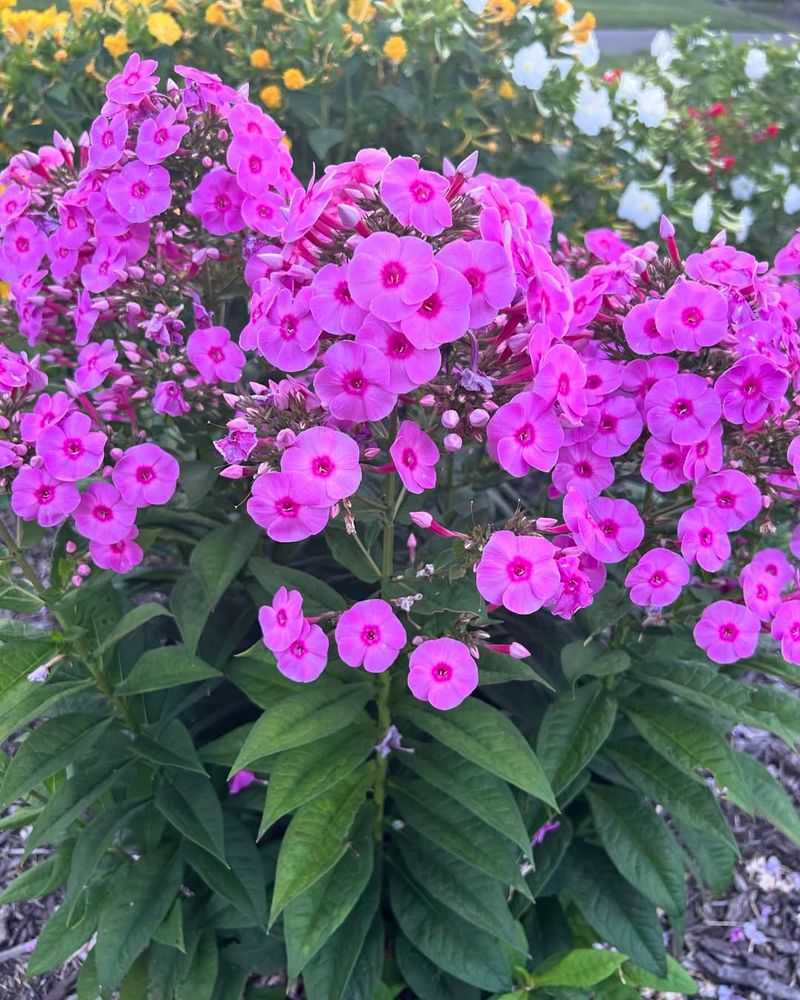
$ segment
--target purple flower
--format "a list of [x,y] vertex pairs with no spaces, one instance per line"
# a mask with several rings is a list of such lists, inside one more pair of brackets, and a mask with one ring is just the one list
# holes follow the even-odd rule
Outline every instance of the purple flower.
[[20,431],[22,439],[27,442],[35,442],[45,428],[60,421],[70,409],[71,403],[70,397],[64,391],[58,391],[51,396],[46,393],[40,394],[32,411],[23,414],[20,421]]
[[684,558],[689,564],[695,561],[703,568],[711,573],[721,569],[731,554],[731,546],[723,521],[717,511],[710,507],[696,506],[689,509],[682,514],[678,524],[677,533],[681,543],[681,551]]
[[726,335],[728,328],[728,304],[726,298],[717,289],[691,281],[679,281],[669,289],[656,309],[656,322],[659,333],[671,339],[677,349],[682,351],[697,352],[700,348],[718,344]]
[[674,346],[671,340],[660,333],[656,323],[656,313],[660,303],[660,299],[651,299],[633,307],[625,316],[623,320],[623,329],[627,341],[632,350],[641,355],[667,354],[674,350]]
[[74,513],[75,527],[84,537],[106,544],[110,544],[120,541],[128,535],[134,523],[136,515],[136,508],[124,501],[115,486],[107,482],[97,482],[91,484],[87,490],[81,497],[80,502]]
[[728,600],[721,600],[707,606],[693,631],[696,644],[705,651],[710,660],[720,664],[728,664],[753,655],[757,646],[760,627],[758,619],[748,608]]
[[107,437],[104,433],[91,430],[91,420],[84,413],[74,412],[65,417],[59,425],[51,425],[42,430],[36,442],[36,452],[42,457],[46,470],[58,479],[73,482],[84,478],[95,472],[102,464]]
[[327,498],[332,503],[353,495],[359,487],[362,477],[359,446],[351,437],[335,429],[324,427],[312,427],[297,434],[292,445],[284,451],[281,457],[281,470],[286,473],[300,473],[317,482]]
[[127,502],[138,508],[148,506],[165,504],[171,499],[175,491],[180,470],[179,462],[155,443],[145,443],[128,448],[115,465],[112,474],[113,483]]
[[242,350],[231,338],[230,332],[224,327],[214,326],[193,331],[187,342],[187,356],[206,381],[213,384],[219,382],[235,382],[239,380],[245,364],[245,356]]
[[267,472],[256,478],[247,507],[248,513],[253,520],[266,530],[268,536],[278,542],[298,541],[319,533],[328,522],[330,503],[322,485],[301,473]]
[[742,527],[758,516],[762,508],[762,498],[759,489],[746,475],[736,470],[726,470],[705,477],[694,486],[693,493],[698,505],[711,508],[717,513],[725,531],[733,531]]
[[36,520],[43,527],[52,527],[62,522],[77,508],[81,498],[77,489],[71,482],[61,482],[45,469],[23,466],[16,475],[11,487],[11,508],[17,516],[27,521]]
[[516,277],[507,249],[501,245],[487,240],[477,239],[468,241],[460,239],[447,244],[435,257],[439,262],[460,272],[467,281],[471,290],[469,326],[476,328],[483,327],[494,320],[498,312],[510,304],[516,291]]
[[800,665],[800,600],[796,598],[784,602],[777,608],[771,630],[772,639],[780,643],[782,656],[786,662]]
[[100,343],[92,342],[82,349],[78,355],[78,367],[75,372],[74,385],[79,393],[87,392],[101,385],[117,361],[118,353],[113,340],[107,339]]
[[325,669],[328,659],[329,639],[319,626],[304,622],[299,636],[284,650],[276,653],[276,662],[279,671],[290,679],[300,683],[308,683],[317,679]]
[[757,262],[752,255],[730,246],[713,246],[702,253],[691,254],[687,259],[684,266],[686,274],[691,278],[722,286],[741,288],[754,284]]
[[204,228],[214,235],[224,235],[241,230],[245,224],[242,214],[243,195],[234,175],[222,167],[217,167],[205,175],[193,193],[187,207],[187,212],[200,218]]
[[230,169],[236,173],[237,182],[243,191],[251,195],[260,195],[266,187],[274,184],[278,174],[276,147],[274,143],[259,135],[250,134],[245,136],[236,137],[230,144],[227,151],[227,163]]
[[384,202],[401,224],[413,227],[425,235],[436,236],[452,224],[452,210],[446,196],[449,186],[447,179],[434,172],[422,169],[413,157],[402,156],[394,159],[386,166],[381,177],[380,192]]
[[518,614],[530,614],[538,610],[556,594],[560,584],[560,573],[555,561],[556,550],[550,542],[538,536],[519,536],[510,531],[502,530],[494,532],[484,548],[476,572],[476,583],[479,593],[492,604],[501,605]]
[[273,653],[281,652],[299,637],[304,628],[305,622],[302,612],[303,598],[299,591],[293,590],[289,591],[286,587],[280,587],[276,592],[271,606],[267,605],[261,607],[258,614],[259,624],[262,631],[264,645]]
[[101,115],[93,121],[90,130],[89,163],[92,167],[99,169],[106,169],[117,163],[124,153],[128,135],[128,122],[125,114],[118,114],[112,117],[108,118]]
[[98,567],[112,570],[118,573],[127,573],[142,562],[144,554],[142,548],[135,540],[138,535],[138,531],[134,526],[124,538],[112,543],[107,543],[94,539],[90,540],[89,551],[91,558]]
[[178,112],[175,108],[166,107],[154,118],[147,118],[140,124],[136,146],[136,156],[144,163],[150,165],[159,164],[179,148],[183,137],[189,132],[189,126],[177,121]]
[[682,588],[689,582],[691,574],[686,562],[674,552],[658,547],[645,553],[625,577],[625,586],[631,589],[630,598],[633,603],[642,606],[664,607],[673,603],[679,598]]
[[228,780],[229,794],[234,796],[252,784],[258,781],[257,777],[252,771],[246,770],[239,770]]
[[648,428],[653,435],[661,440],[683,445],[696,443],[704,439],[721,417],[721,405],[718,397],[700,376],[692,374],[680,374],[661,380],[649,390],[645,399],[645,411]]
[[124,276],[126,260],[119,245],[109,240],[101,240],[98,244],[90,261],[82,265],[80,274],[82,284],[87,291],[96,293],[104,292]]
[[525,476],[531,468],[547,471],[553,468],[564,440],[564,432],[551,406],[546,400],[532,392],[521,392],[514,399],[497,409],[487,427],[487,449],[491,457],[513,476]]
[[46,236],[32,220],[23,216],[15,221],[5,229],[2,242],[2,257],[0,261],[4,266],[0,268],[0,276],[14,279],[24,274],[35,271],[48,249],[48,241]]
[[109,100],[121,105],[138,104],[144,96],[154,90],[158,82],[159,78],[152,74],[158,65],[156,60],[148,59],[142,60],[138,53],[134,52],[128,59],[121,73],[111,78],[104,89]]
[[314,390],[335,419],[357,422],[382,419],[390,413],[396,402],[396,395],[389,390],[389,364],[377,349],[367,344],[339,341],[331,346],[324,355],[323,366],[314,379]]
[[[587,377],[586,367],[573,349],[567,345],[558,343],[546,350],[542,357],[540,366],[535,378],[533,386],[535,392],[549,403],[558,402],[571,424],[578,424],[587,411],[587,404],[585,388]],[[608,454],[598,449],[593,449],[598,454]]]
[[335,637],[339,654],[342,660],[351,667],[363,666],[368,673],[381,673],[394,663],[407,640],[405,629],[387,602],[379,598],[357,602],[340,616],[335,629]]
[[389,450],[394,465],[406,490],[417,495],[436,486],[436,465],[439,459],[439,452],[433,440],[414,421],[404,420],[401,424],[396,438]]
[[559,493],[565,493],[570,489],[576,490],[588,500],[597,496],[614,482],[615,476],[614,468],[610,459],[596,454],[587,443],[580,443],[569,446],[563,446],[559,451],[557,461],[552,472],[552,484]]
[[169,171],[160,166],[152,166],[136,161],[132,161],[125,165],[119,173],[113,175],[107,182],[106,191],[109,202],[122,218],[133,223],[144,222],[165,212],[172,200]]
[[153,411],[160,414],[167,414],[174,417],[180,416],[190,411],[190,407],[184,398],[181,388],[174,380],[158,381],[153,396]]
[[31,198],[31,190],[23,187],[15,182],[5,185],[4,189],[0,194],[0,227],[4,227],[9,225],[25,213]]
[[242,219],[247,226],[267,236],[277,236],[281,234],[285,225],[285,221],[283,213],[286,204],[283,196],[268,190],[263,190],[254,195],[248,195],[243,201],[241,207]]
[[747,355],[738,361],[716,380],[715,389],[722,403],[722,412],[727,420],[736,424],[753,424],[763,419],[783,396],[788,386],[788,375],[769,359],[755,355]]
[[641,435],[643,423],[634,399],[617,393],[604,397],[598,407],[598,421],[595,435],[590,440],[591,449],[597,454],[608,457],[614,457],[626,454],[632,445]]
[[408,686],[416,699],[429,702],[435,709],[448,710],[455,708],[474,691],[478,683],[478,668],[466,645],[449,637],[423,641],[409,656]]
[[534,847],[540,845],[550,833],[559,829],[561,825],[559,821],[549,821],[544,824],[536,831],[531,839],[531,846]]
[[576,490],[569,490],[563,502],[564,521],[580,540],[591,556],[603,563],[615,563],[621,561],[640,544],[644,536],[644,525],[635,506],[627,500],[597,497],[587,502]]
[[257,328],[257,339],[259,351],[266,360],[284,372],[296,372],[305,369],[316,358],[321,330],[310,310],[311,289],[305,286],[295,296],[288,288],[281,288],[274,299],[265,318]]
[[641,473],[643,478],[654,485],[658,491],[664,493],[672,491],[688,481],[684,471],[684,465],[688,452],[688,446],[677,445],[671,442],[665,442],[654,437],[647,440],[644,447]]
[[348,282],[353,300],[362,308],[371,312],[378,318],[388,322],[397,322],[412,315],[436,288],[438,280],[433,264],[433,252],[431,247],[421,239],[412,236],[400,237],[384,232],[372,234],[357,246],[349,267]]
[[414,389],[435,378],[441,366],[441,354],[438,348],[422,349],[414,346],[411,342],[401,331],[371,315],[367,315],[360,327],[356,336],[356,342],[370,345],[379,350],[389,364],[389,381],[388,388],[394,393],[401,393]]

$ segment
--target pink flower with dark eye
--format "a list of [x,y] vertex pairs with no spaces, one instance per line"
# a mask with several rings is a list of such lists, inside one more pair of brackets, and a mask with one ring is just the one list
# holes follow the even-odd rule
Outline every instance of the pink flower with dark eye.
[[769,414],[771,406],[785,395],[789,379],[787,373],[779,369],[775,363],[767,358],[754,355],[747,355],[738,361],[716,380],[715,389],[722,402],[722,412],[728,421],[738,424],[755,424]]
[[655,317],[660,301],[659,299],[652,299],[634,306],[625,316],[623,320],[623,330],[628,344],[632,350],[641,355],[667,354],[674,350],[674,345],[670,339],[659,332]]
[[631,249],[630,244],[626,243],[615,231],[605,228],[599,228],[586,231],[584,235],[584,243],[588,251],[604,262],[613,263],[619,261],[626,252]]
[[159,381],[156,385],[153,397],[153,409],[155,413],[166,414],[175,417],[188,413],[191,408],[184,398],[182,388],[173,380]]
[[105,291],[125,276],[126,259],[119,245],[111,241],[102,240],[97,245],[91,259],[81,266],[80,273],[81,281],[85,289],[91,292],[101,292]]
[[380,194],[386,206],[403,226],[412,226],[425,235],[436,236],[452,224],[452,209],[446,197],[450,182],[438,173],[420,168],[418,162],[412,157],[402,156],[394,159],[386,166],[381,177]]
[[267,535],[275,541],[282,542],[299,541],[321,532],[328,523],[330,503],[322,485],[301,473],[266,472],[255,480],[250,498],[247,503],[247,511],[251,518],[266,530]]
[[31,190],[23,187],[15,182],[10,182],[0,194],[0,227],[5,227],[9,225],[25,213],[31,198]]
[[693,444],[704,439],[721,417],[721,405],[718,397],[700,376],[692,374],[680,374],[671,378],[663,379],[652,387],[645,398],[645,414],[648,428],[653,435],[661,440],[683,445]]
[[770,621],[776,612],[781,603],[781,588],[775,578],[761,571],[749,564],[743,568],[739,576],[739,583],[742,588],[745,605],[762,621]]
[[61,230],[57,230],[48,238],[48,249],[47,253],[49,258],[51,275],[59,281],[75,271],[78,260],[78,250],[67,246],[63,242]]
[[371,315],[367,315],[356,336],[356,342],[367,344],[378,349],[389,363],[389,389],[395,393],[402,393],[416,388],[433,379],[441,368],[441,353],[438,348],[422,349],[415,347],[401,331]]
[[800,600],[794,599],[783,602],[777,609],[771,628],[772,638],[781,645],[781,654],[786,662],[800,665]]
[[590,446],[595,453],[607,457],[623,456],[642,433],[643,422],[635,402],[632,398],[617,394],[605,396],[599,406],[599,418],[595,434],[590,440]]
[[65,417],[59,424],[46,427],[39,435],[36,444],[37,454],[41,456],[48,472],[59,480],[76,481],[84,478],[95,472],[102,464],[107,437],[104,433],[91,430],[91,420],[84,413],[74,412]]
[[16,515],[26,521],[37,520],[42,527],[52,527],[63,522],[77,507],[81,498],[78,490],[72,483],[59,481],[45,469],[23,466],[16,475],[11,487],[11,508]]
[[585,387],[587,375],[585,366],[575,351],[566,344],[556,344],[545,352],[533,385],[534,391],[549,403],[558,402],[571,422],[577,424],[587,411]]
[[159,78],[153,75],[158,65],[156,60],[148,59],[142,60],[138,53],[134,52],[129,57],[121,73],[111,78],[106,85],[105,92],[109,100],[119,104],[139,104],[143,96],[154,90],[158,82]]
[[347,341],[339,341],[328,348],[323,359],[323,367],[317,374],[314,381],[314,388],[321,401],[336,419],[357,422],[381,419],[390,413],[396,403],[396,395],[389,390],[389,364],[377,349],[369,345]]
[[759,489],[746,475],[736,470],[726,470],[705,477],[693,488],[693,494],[698,506],[708,507],[716,512],[725,531],[734,531],[748,523],[758,516],[762,508],[762,498]]
[[684,463],[684,474],[691,479],[700,480],[709,473],[719,472],[722,468],[724,455],[721,424],[716,424],[704,439],[689,446]]
[[101,115],[93,121],[90,130],[89,161],[90,166],[99,169],[109,168],[118,162],[124,152],[128,134],[128,122],[125,114],[118,114],[109,118]]
[[584,387],[588,405],[594,405],[601,402],[604,397],[612,393],[620,387],[622,382],[623,366],[615,362],[590,357],[585,363],[586,371],[586,379]]
[[123,219],[133,223],[142,223],[165,212],[171,203],[172,197],[169,172],[162,166],[151,166],[135,160],[125,165],[119,173],[113,175],[107,182],[106,193],[110,203]]
[[625,577],[625,586],[631,590],[630,598],[633,603],[642,606],[665,607],[675,602],[680,596],[683,586],[689,583],[691,574],[688,565],[678,554],[662,548],[656,548],[645,553]]
[[413,314],[435,289],[438,279],[433,264],[433,249],[418,237],[399,237],[384,231],[372,234],[357,246],[348,270],[348,283],[353,300],[362,308],[369,311],[379,319],[389,322],[397,322]]
[[633,395],[642,412],[644,408],[644,400],[648,391],[660,380],[678,374],[679,369],[677,361],[673,357],[658,356],[648,360],[642,359],[637,359],[624,365],[622,371],[621,384],[625,391]]
[[6,267],[0,269],[6,278],[13,279],[23,274],[35,271],[48,249],[48,241],[46,236],[32,220],[22,216],[6,228],[2,239],[0,264],[5,263]]
[[353,495],[360,485],[362,476],[358,443],[346,434],[334,429],[320,426],[307,429],[297,434],[292,445],[284,451],[281,457],[281,471],[287,473],[301,473],[318,483],[331,503]]
[[107,482],[97,482],[91,484],[87,490],[81,497],[80,502],[73,515],[78,532],[86,538],[106,544],[117,542],[126,537],[133,526],[137,512],[135,507],[124,501],[115,486]]
[[615,563],[621,561],[640,544],[644,536],[644,524],[635,506],[627,500],[597,497],[588,501],[575,490],[569,490],[563,502],[564,521],[592,557],[603,563]]
[[267,190],[263,190],[255,195],[249,195],[243,201],[241,207],[241,213],[244,223],[252,229],[267,236],[277,236],[281,234],[285,225],[285,218],[283,212],[286,206],[285,198],[277,193]]
[[339,655],[344,662],[352,667],[363,666],[368,673],[381,673],[394,663],[407,640],[405,629],[387,602],[380,599],[372,599],[356,603],[341,615],[336,625],[335,636]]
[[728,600],[721,600],[707,606],[693,631],[695,642],[714,663],[727,664],[752,656],[757,647],[760,624],[755,614],[747,608]]
[[136,507],[142,507],[165,504],[171,499],[175,491],[180,470],[179,462],[159,446],[151,443],[146,443],[130,447],[116,463],[112,473],[112,481],[126,501]]
[[401,424],[396,438],[389,450],[393,463],[404,486],[408,492],[418,494],[435,487],[437,479],[436,466],[439,459],[439,451],[433,440],[413,421],[405,420]]
[[538,610],[555,595],[560,583],[560,574],[555,559],[556,551],[553,545],[543,538],[534,536],[518,536],[509,530],[495,531],[484,548],[476,570],[476,583],[479,593],[490,603],[501,604],[509,610],[519,614],[529,614]]
[[35,442],[44,429],[59,422],[69,411],[71,404],[70,397],[64,391],[58,391],[51,396],[46,393],[39,394],[32,412],[22,414],[20,422],[20,431],[22,439],[27,442]]
[[295,295],[288,289],[282,287],[273,301],[264,320],[258,328],[257,339],[259,351],[265,359],[282,371],[291,373],[303,370],[316,358],[321,330],[310,310],[311,290],[307,287],[302,289]]
[[791,564],[783,551],[770,547],[758,551],[754,555],[746,570],[765,574],[773,579],[781,591],[794,577],[794,571]]
[[551,406],[541,397],[532,392],[521,392],[510,402],[501,406],[492,416],[487,429],[487,448],[489,455],[513,476],[519,477],[527,474],[531,467],[546,472],[553,468],[564,440],[564,432]]
[[107,543],[94,539],[89,542],[89,553],[93,561],[99,568],[112,570],[118,573],[127,573],[143,561],[144,554],[142,548],[135,540],[138,535],[138,531],[134,526],[124,538],[112,543]]
[[311,285],[310,300],[310,310],[317,324],[327,332],[336,335],[356,334],[368,313],[355,303],[350,292],[348,281],[348,265],[325,264],[315,275]]
[[28,366],[20,356],[13,352],[4,344],[0,342],[0,388],[9,392],[15,389],[25,387],[28,381],[29,371]]
[[780,249],[775,257],[774,266],[776,274],[783,276],[800,274],[800,234],[795,234],[787,245]]
[[548,602],[551,613],[566,620],[570,620],[576,612],[592,604],[594,594],[601,589],[605,582],[606,572],[603,566],[584,552],[579,559],[577,556],[562,556],[556,560],[560,576],[560,582],[555,598]]
[[286,649],[276,654],[277,669],[285,676],[299,683],[309,683],[319,678],[328,663],[329,639],[319,626],[304,622],[303,628],[298,637],[291,642]]
[[725,336],[728,330],[728,304],[724,295],[715,288],[690,281],[680,281],[671,287],[657,307],[656,322],[659,333],[666,338],[670,338],[679,351],[697,352],[701,348],[718,344]]
[[697,506],[689,509],[683,513],[679,521],[677,531],[683,557],[689,563],[697,561],[701,568],[711,572],[721,569],[731,554],[731,545],[722,520],[713,508]]
[[610,459],[596,454],[587,443],[577,443],[560,449],[552,474],[553,487],[560,493],[565,493],[570,489],[578,490],[587,500],[597,496],[615,481],[614,467]]
[[408,685],[415,698],[429,702],[435,709],[448,710],[455,708],[476,689],[479,677],[477,665],[465,644],[448,637],[425,641],[415,648],[409,658],[409,668]]
[[691,254],[685,261],[684,270],[689,277],[712,284],[742,288],[753,284],[757,263],[756,259],[750,254],[725,245],[716,247],[711,247],[702,253]]
[[140,124],[136,146],[136,157],[145,164],[156,165],[177,151],[184,135],[188,134],[189,126],[178,121],[176,108],[166,107],[154,118],[147,118]]
[[78,355],[78,365],[74,377],[74,384],[80,392],[87,392],[101,385],[117,361],[118,353],[113,340],[107,339],[100,343],[93,342],[84,347]]
[[493,321],[499,311],[510,305],[516,291],[516,278],[508,250],[499,243],[478,239],[467,241],[460,238],[444,246],[437,255],[436,260],[461,273],[468,283],[471,290],[469,327],[480,328]]
[[231,338],[230,332],[224,327],[215,326],[195,330],[188,339],[186,349],[188,358],[207,382],[214,384],[218,382],[237,382],[241,376],[246,360],[243,351]]
[[262,631],[264,645],[273,653],[278,653],[283,651],[300,636],[305,626],[305,620],[302,613],[303,598],[299,591],[280,587],[276,592],[271,606],[267,605],[261,607],[258,614],[259,624]]
[[257,196],[267,187],[275,183],[278,173],[278,168],[275,144],[263,137],[256,135],[234,137],[227,150],[227,163],[230,169],[236,173],[236,178],[240,188],[248,194]]
[[405,336],[419,349],[435,348],[458,339],[467,331],[470,321],[469,307],[471,292],[467,280],[457,271],[435,260],[434,268],[437,279],[436,287],[419,306],[415,312],[400,322],[400,327]]
[[683,446],[668,442],[664,442],[654,437],[647,440],[644,447],[641,473],[643,478],[654,485],[658,491],[664,493],[672,491],[689,480],[684,472],[684,464],[688,451],[688,446]]
[[214,235],[224,235],[242,230],[245,224],[242,214],[242,208],[244,196],[238,184],[235,176],[223,167],[217,167],[204,175],[199,185],[193,192],[186,211],[200,218],[204,228]]

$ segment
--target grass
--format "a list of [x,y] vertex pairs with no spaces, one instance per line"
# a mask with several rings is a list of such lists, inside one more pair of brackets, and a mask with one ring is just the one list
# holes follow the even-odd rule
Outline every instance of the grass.
[[768,32],[786,30],[790,26],[778,17],[767,16],[769,11],[777,6],[772,2],[747,2],[747,9],[715,3],[710,0],[634,0],[580,0],[576,5],[577,11],[588,8],[596,15],[599,29],[651,28],[656,29],[677,25],[694,24],[706,17],[710,20],[712,28],[739,31]]

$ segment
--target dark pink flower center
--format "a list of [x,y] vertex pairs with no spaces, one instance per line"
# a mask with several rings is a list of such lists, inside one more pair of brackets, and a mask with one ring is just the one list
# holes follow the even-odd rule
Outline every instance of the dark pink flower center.
[[618,523],[610,519],[607,519],[599,523],[599,527],[602,533],[607,537],[615,539],[619,532],[619,527]]
[[221,363],[224,359],[224,353],[221,348],[217,347],[211,347],[208,352],[208,356],[211,361],[215,363]]
[[703,313],[695,306],[690,306],[683,310],[681,314],[681,321],[684,326],[693,328],[699,325],[703,319]]
[[280,334],[284,340],[288,340],[292,339],[296,336],[297,330],[297,317],[292,314],[285,314],[281,319],[279,327]]
[[434,293],[424,301],[420,307],[419,312],[427,318],[433,319],[442,311],[442,302],[438,293]]
[[650,576],[650,584],[655,588],[661,587],[667,583],[668,579],[665,573],[661,570],[657,570]]
[[793,641],[800,641],[800,622],[794,622],[790,628],[789,633]]
[[710,547],[713,543],[714,537],[712,531],[708,528],[702,528],[699,533],[698,536],[700,544],[705,547]]
[[388,349],[390,354],[397,358],[404,358],[409,351],[410,344],[402,334],[396,333],[390,340],[388,344]]
[[361,632],[360,638],[364,644],[369,646],[374,645],[380,642],[381,634],[379,626],[374,624],[372,625],[365,625]]
[[658,337],[658,332],[655,321],[651,316],[645,322],[643,328],[644,334],[650,338]]
[[316,456],[311,465],[313,475],[321,477],[328,477],[333,473],[336,467],[335,464],[330,456]]
[[290,496],[286,496],[276,501],[275,508],[278,515],[284,518],[293,518],[297,517],[299,510],[297,503]]
[[438,682],[443,682],[447,681],[452,677],[453,669],[451,665],[445,662],[440,662],[435,665],[432,670],[432,679]]
[[465,269],[464,276],[472,288],[473,292],[478,293],[483,290],[485,283],[485,273],[475,266]]
[[351,305],[353,300],[349,288],[347,281],[340,281],[337,285],[334,291],[334,296],[338,302],[344,305]]
[[586,384],[586,388],[590,390],[595,390],[599,388],[602,384],[602,380],[598,374],[592,374],[587,377]]
[[508,563],[507,570],[509,577],[513,582],[520,582],[530,579],[532,575],[532,563],[528,560],[518,555],[516,556]]
[[254,154],[249,157],[248,162],[248,168],[251,173],[256,174],[261,173],[263,166],[263,162],[261,157]]
[[347,373],[343,380],[343,387],[346,393],[356,395],[363,395],[369,385],[361,370],[357,370],[352,372]]
[[160,145],[164,144],[167,140],[169,134],[167,129],[162,127],[162,128],[157,129],[153,136],[153,140],[156,144]]
[[570,381],[569,377],[566,373],[562,373],[559,377],[558,384],[557,393],[563,396],[568,394],[570,390]]
[[276,620],[277,624],[281,627],[285,627],[288,621],[288,617],[285,610],[282,608],[277,611],[276,616]]
[[419,203],[425,203],[431,200],[434,194],[433,189],[430,184],[420,180],[416,180],[410,187],[411,194],[415,201]]
[[524,446],[534,442],[535,440],[535,431],[533,427],[530,423],[526,423],[516,431],[515,437],[518,443]]
[[55,491],[48,485],[44,485],[37,488],[34,492],[34,497],[39,504],[45,505],[51,502],[55,496]]
[[406,278],[407,272],[400,262],[396,261],[392,261],[385,264],[381,272],[381,277],[383,285],[388,288],[400,286]]
[[215,196],[214,205],[219,212],[226,212],[231,206],[231,200],[225,193],[220,193]]
[[142,180],[138,180],[132,184],[130,191],[131,191],[131,196],[140,200],[146,197],[150,190],[149,186]]
[[155,480],[155,470],[149,466],[141,466],[136,469],[135,477],[138,482],[142,484],[148,484]]
[[103,146],[106,148],[109,148],[115,145],[115,139],[113,131],[107,129],[102,135],[101,141]]
[[79,439],[72,438],[65,440],[63,449],[66,455],[70,458],[78,458],[84,454],[84,447],[82,441]]
[[272,218],[274,213],[271,207],[263,203],[258,204],[257,214],[261,219],[268,220]]
[[113,512],[111,508],[103,504],[99,504],[93,508],[92,513],[95,519],[102,522],[107,523],[113,520]]
[[724,491],[718,494],[716,500],[718,507],[725,509],[733,508],[735,504],[735,498],[730,492]]
[[752,378],[747,380],[742,384],[741,391],[744,396],[750,397],[761,392],[761,386],[760,381],[756,378]]
[[735,623],[731,622],[720,624],[719,629],[719,637],[722,641],[733,642],[739,635],[739,630]]
[[574,467],[575,475],[581,478],[591,478],[593,471],[592,467],[587,461],[580,461]]
[[409,447],[404,449],[402,456],[402,464],[406,467],[412,470],[416,467],[418,460],[415,451]]
[[691,401],[685,398],[678,398],[672,403],[671,410],[672,414],[679,419],[685,419],[693,415],[693,405]]

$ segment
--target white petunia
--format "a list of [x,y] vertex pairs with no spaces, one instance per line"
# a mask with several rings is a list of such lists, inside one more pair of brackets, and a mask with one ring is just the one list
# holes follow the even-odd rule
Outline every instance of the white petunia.
[[537,41],[517,51],[513,58],[511,73],[513,81],[518,85],[534,91],[540,90],[552,66],[545,47],[542,43]]
[[611,123],[613,118],[609,96],[607,89],[595,90],[588,81],[583,81],[573,116],[573,123],[584,135],[597,136],[603,128],[608,127]]
[[653,85],[645,87],[639,92],[636,101],[636,112],[640,122],[647,127],[651,128],[658,127],[667,115],[668,109],[665,93],[661,87]]
[[745,206],[740,213],[739,218],[739,223],[735,234],[737,243],[742,243],[747,239],[751,227],[755,219],[755,215],[753,211],[749,206]]
[[766,52],[762,49],[753,46],[748,52],[745,63],[744,73],[752,81],[757,81],[763,78],[769,72],[769,67]]
[[707,192],[698,198],[693,207],[692,212],[692,223],[696,232],[703,233],[707,233],[711,227],[713,216],[713,203],[711,194]]
[[792,182],[788,187],[785,194],[783,204],[783,209],[786,214],[794,214],[800,210],[800,186]]
[[737,175],[732,178],[730,184],[731,195],[736,199],[740,201],[749,201],[753,196],[756,190],[757,185],[755,180],[751,177],[747,175]]
[[622,73],[619,79],[615,98],[617,102],[624,103],[632,102],[637,100],[642,89],[642,82],[641,78],[638,74],[626,71]]
[[651,190],[645,189],[636,181],[631,181],[622,194],[617,211],[618,216],[625,221],[629,221],[640,229],[646,229],[652,226],[660,217],[662,209],[659,199]]
[[670,31],[662,30],[657,32],[652,41],[650,51],[655,58],[660,69],[664,70],[668,69],[672,62],[679,56],[679,52],[673,42],[673,37]]

